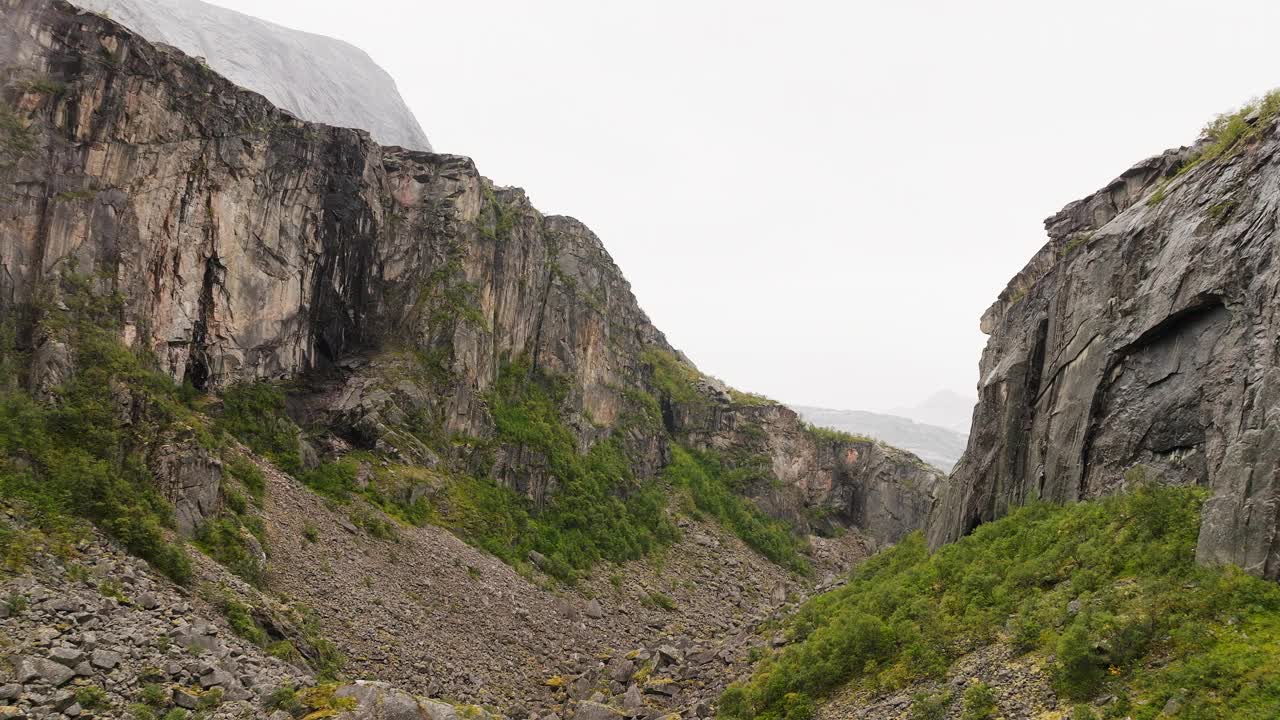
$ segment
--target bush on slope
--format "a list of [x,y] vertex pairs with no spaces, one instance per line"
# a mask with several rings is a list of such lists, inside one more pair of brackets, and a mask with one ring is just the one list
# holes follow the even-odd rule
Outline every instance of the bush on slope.
[[1203,490],[1141,486],[1130,494],[1065,507],[1037,504],[1025,507],[930,556],[918,533],[855,570],[847,586],[809,601],[789,624],[790,645],[762,662],[749,682],[731,687],[722,698],[721,712],[728,717],[804,720],[825,695],[850,682],[874,689],[896,688],[918,678],[942,675],[954,658],[1001,638],[1023,650],[1054,654],[1052,668],[1057,692],[1072,700],[1086,700],[1106,690],[1116,696],[1106,715],[1144,720],[1158,717],[1167,699],[1177,696],[1182,705],[1178,718],[1274,718],[1280,716],[1280,587],[1229,568],[1202,568],[1193,562]]

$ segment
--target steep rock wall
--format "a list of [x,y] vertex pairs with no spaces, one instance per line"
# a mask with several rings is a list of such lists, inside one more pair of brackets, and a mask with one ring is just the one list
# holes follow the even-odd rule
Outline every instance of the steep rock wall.
[[[122,341],[154,356],[171,377],[213,392],[252,379],[308,379],[312,394],[298,401],[356,441],[430,466],[438,451],[399,429],[407,417],[428,416],[442,434],[492,437],[488,399],[503,366],[518,359],[566,381],[563,412],[584,450],[636,412],[637,391],[659,395],[648,354],[675,355],[639,307],[624,277],[591,230],[571,218],[541,215],[519,189],[493,187],[467,158],[380,147],[364,132],[301,122],[172,48],[154,45],[117,24],[57,0],[2,0],[3,158],[0,169],[0,318],[14,322],[33,361],[31,387],[54,387],[70,369],[69,351],[53,332],[70,275],[82,278],[98,293],[122,298]],[[792,412],[772,402],[738,407],[707,386],[690,409],[665,396],[666,422],[628,428],[626,442],[641,478],[653,477],[666,461],[669,436],[734,445],[738,417],[757,430],[749,446],[768,457],[776,481],[756,492],[762,506],[804,522],[814,507],[844,523],[864,524],[886,543],[923,524],[939,476],[911,456],[869,447],[819,447]],[[540,503],[555,484],[535,454],[509,446],[500,450],[494,475]]]
[[1071,204],[1045,222],[1050,240],[982,317],[982,330],[990,336],[980,364],[980,394],[969,445],[938,504],[928,535],[936,547],[1032,498],[1069,501],[1095,497],[1146,480],[1209,488],[1197,556],[1204,562],[1233,562],[1260,576],[1280,578],[1277,520],[1280,498],[1276,412],[1280,408],[1277,342],[1276,212],[1280,197],[1279,139],[1272,118],[1255,114],[1246,120],[1256,126],[1218,160],[1194,162],[1208,144],[1171,151],[1138,164],[1096,194]]

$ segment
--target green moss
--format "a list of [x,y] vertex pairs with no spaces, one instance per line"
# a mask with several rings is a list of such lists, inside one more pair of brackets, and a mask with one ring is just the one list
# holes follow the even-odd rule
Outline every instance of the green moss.
[[[789,693],[817,700],[850,681],[883,688],[922,677],[939,677],[956,657],[999,638],[1011,618],[1027,618],[1043,629],[1036,649],[1055,658],[1050,667],[1057,691],[1072,700],[1107,692],[1119,698],[1115,704],[1137,720],[1155,720],[1167,699],[1188,688],[1180,718],[1273,718],[1280,712],[1280,587],[1229,568],[1201,568],[1194,561],[1203,491],[1192,488],[1141,487],[1131,494],[1063,507],[1034,503],[931,555],[918,533],[867,561],[852,574],[848,585],[807,602],[787,627],[792,644],[760,663],[750,683],[734,687],[721,702],[725,717],[785,718]],[[1079,613],[1067,610],[1072,599],[1081,602]]]

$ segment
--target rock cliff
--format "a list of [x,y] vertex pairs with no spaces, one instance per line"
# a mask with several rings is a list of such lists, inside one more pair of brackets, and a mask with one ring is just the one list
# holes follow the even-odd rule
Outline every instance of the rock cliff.
[[1073,203],[1046,221],[1049,240],[982,317],[982,330],[990,336],[980,364],[980,395],[968,447],[935,511],[928,536],[935,548],[1029,500],[1072,501],[1107,494],[1144,480],[1205,487],[1209,491],[1197,553],[1204,563],[1236,563],[1256,575],[1280,579],[1277,411],[1277,328],[1276,215],[1280,194],[1280,134],[1276,130],[1274,98],[1218,121],[1196,146],[1170,151],[1139,163],[1097,193]]
[[[924,522],[940,475],[909,455],[859,445],[823,447],[788,408],[719,387],[679,357],[640,309],[623,276],[593,232],[572,218],[541,215],[519,189],[494,187],[467,158],[382,147],[361,131],[302,122],[173,48],[153,44],[116,23],[56,0],[5,0],[3,36],[5,161],[0,167],[5,202],[0,220],[0,315],[17,321],[19,345],[30,352],[32,388],[53,388],[74,370],[71,351],[55,331],[72,273],[99,295],[120,298],[121,341],[157,359],[164,372],[199,391],[216,392],[245,381],[303,379],[293,394],[307,424],[341,441],[425,466],[458,459],[455,443],[423,441],[423,436],[493,438],[492,392],[504,368],[516,366],[557,379],[565,391],[557,406],[582,452],[610,436],[623,445],[639,478],[652,478],[666,464],[672,439],[702,448],[750,451],[767,457],[768,480],[750,489],[763,506],[807,529],[821,523],[866,524],[880,542],[891,542]],[[557,480],[536,448],[504,443],[490,466],[495,477],[541,506]],[[683,385],[665,386],[654,377],[671,362]],[[646,397],[661,402],[661,421],[638,422],[649,410]],[[182,506],[201,507],[198,487]]]
[[340,40],[298,31],[198,0],[81,0],[77,5],[108,16],[154,42],[164,42],[208,63],[210,68],[239,85],[262,94],[279,107],[309,121],[368,130],[379,143],[430,152],[429,140],[398,92],[394,80],[362,50]]

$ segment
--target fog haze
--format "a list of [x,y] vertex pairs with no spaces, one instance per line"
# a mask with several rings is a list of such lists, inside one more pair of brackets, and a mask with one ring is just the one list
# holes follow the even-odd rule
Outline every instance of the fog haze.
[[1280,83],[1272,36],[1280,8],[1268,2],[1207,3],[1178,2],[964,3],[561,2],[442,3],[417,0],[214,0],[218,4],[299,29],[334,36],[358,45],[390,72],[438,151],[468,155],[497,183],[524,186],[540,210],[579,217],[601,236],[656,324],[705,371],[740,387],[800,405],[877,410],[916,405],[940,389],[973,397],[983,337],[977,329],[979,315],[1044,241],[1041,219],[1100,186],[1146,155],[1193,141],[1206,119]]

